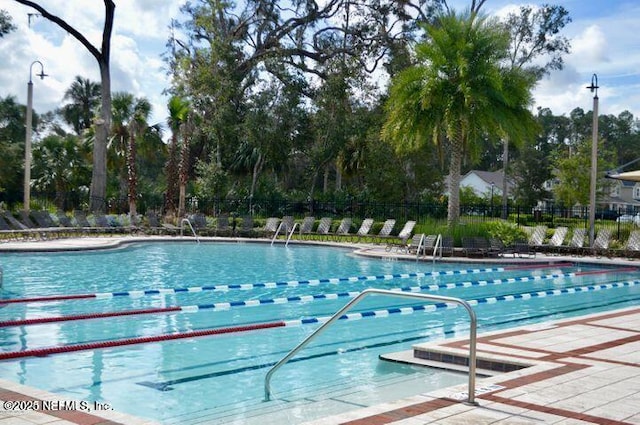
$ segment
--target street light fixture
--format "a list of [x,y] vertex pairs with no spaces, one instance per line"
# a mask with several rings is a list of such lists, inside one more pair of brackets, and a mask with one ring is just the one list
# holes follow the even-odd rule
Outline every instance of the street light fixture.
[[43,79],[48,74],[45,74],[43,64],[38,60],[31,62],[28,86],[27,101],[26,127],[25,150],[24,185],[24,195],[23,206],[25,211],[29,213],[30,207],[30,190],[31,168],[31,150],[32,128],[33,91],[33,84],[32,80],[33,68],[34,64],[39,64],[41,69],[40,73],[36,75]]
[[597,152],[598,130],[598,102],[599,100],[597,90],[599,88],[598,83],[597,75],[594,73],[591,80],[591,85],[586,87],[594,94],[593,101],[593,114],[592,137],[591,164],[590,187],[590,195],[589,226],[589,238],[590,246],[593,246],[595,238],[595,221],[596,199],[596,187],[597,165]]

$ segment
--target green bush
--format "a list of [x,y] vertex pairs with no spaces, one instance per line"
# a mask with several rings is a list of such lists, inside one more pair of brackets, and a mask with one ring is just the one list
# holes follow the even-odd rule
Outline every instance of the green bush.
[[524,239],[526,240],[527,236],[524,230],[512,223],[504,221],[494,221],[486,223],[487,232],[490,237],[500,239],[506,246],[513,244],[515,241]]

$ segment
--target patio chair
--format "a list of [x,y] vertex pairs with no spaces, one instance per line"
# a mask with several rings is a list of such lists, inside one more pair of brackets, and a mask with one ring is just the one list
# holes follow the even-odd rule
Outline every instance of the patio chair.
[[20,230],[13,229],[1,214],[0,216],[0,241],[11,240],[21,240],[26,239],[26,234],[30,232],[24,233]]
[[572,236],[568,244],[569,245],[560,245],[555,249],[560,253],[564,253],[572,255],[581,253],[584,246],[585,241],[586,237],[586,230],[582,228],[574,228],[573,231]]
[[255,232],[253,226],[254,228],[254,221],[252,216],[250,215],[244,215],[241,219],[241,223],[239,233],[240,237],[241,236],[247,237],[254,236]]
[[611,256],[611,254],[609,250],[609,246],[612,238],[612,233],[610,229],[606,228],[603,228],[599,230],[591,247],[585,249],[586,253],[593,255],[600,256],[604,255]]
[[378,241],[380,242],[384,239],[390,237],[394,227],[395,227],[396,221],[395,219],[387,219],[384,223],[382,227],[377,236]]
[[299,233],[299,237],[302,239],[306,237],[308,238],[310,234],[314,233],[313,232],[313,228],[315,224],[315,217],[311,216],[306,216],[303,220],[300,226]]
[[320,236],[321,241],[324,238],[328,239],[330,232],[332,221],[333,220],[329,217],[322,217],[318,226],[316,230],[313,234]]
[[442,256],[453,256],[454,252],[454,239],[452,236],[444,235],[446,236],[442,236],[442,247],[440,251],[438,252],[440,252]]
[[557,253],[559,247],[563,244],[565,239],[568,232],[568,228],[564,226],[560,226],[555,229],[552,236],[547,244],[543,244],[538,246],[541,250],[546,251],[550,253]]
[[48,232],[44,229],[35,228],[31,228],[27,226],[23,223],[14,217],[12,213],[8,211],[3,211],[1,215],[9,226],[9,230],[15,231],[14,235],[18,238],[21,234],[22,239],[37,240],[48,239],[49,237]]
[[630,234],[628,238],[624,248],[619,252],[624,256],[628,258],[632,258],[632,259],[640,257],[640,230],[633,230]]
[[73,228],[75,227],[72,222],[70,218],[68,217],[64,211],[60,210],[59,209],[56,213],[56,217],[60,226],[69,228]]
[[289,234],[293,229],[295,225],[295,221],[293,216],[283,216],[282,220],[281,224],[282,222],[281,234],[288,236]]
[[350,234],[350,230],[352,223],[352,219],[350,218],[343,218],[340,223],[333,236],[336,240],[340,237],[345,236],[349,236]]
[[215,233],[213,234],[216,236],[230,236],[232,233],[232,231],[229,220],[229,216],[226,214],[220,214],[216,219]]
[[433,252],[437,238],[437,235],[427,235],[422,233],[413,235],[408,245],[406,250],[408,254],[424,255],[428,255],[433,254]]
[[354,242],[358,241],[364,237],[368,236],[370,231],[371,231],[374,221],[372,218],[367,218],[362,221],[362,222],[358,230],[354,236],[353,240]]
[[[197,212],[186,218],[188,218],[193,228],[198,234],[202,234],[207,235],[209,230],[207,222],[206,217],[203,213]],[[226,216],[227,220],[226,219],[227,228],[228,230],[228,216]],[[216,235],[217,233],[217,227],[216,229]]]
[[[412,220],[408,220],[405,224],[397,236],[389,235],[390,241],[387,245],[387,251],[388,251],[395,247],[397,249],[405,249],[407,245],[407,241],[411,236],[415,227],[416,222]],[[401,242],[396,242],[398,238]]]
[[484,257],[488,255],[489,251],[489,242],[487,238],[481,237],[462,237],[462,243],[463,251],[467,257]]
[[269,217],[266,221],[265,225],[261,230],[262,235],[269,238],[273,236],[276,232],[280,223],[280,219],[276,217]]
[[535,226],[532,230],[528,240],[529,245],[535,247],[543,245],[546,236],[547,226],[539,225],[540,226]]

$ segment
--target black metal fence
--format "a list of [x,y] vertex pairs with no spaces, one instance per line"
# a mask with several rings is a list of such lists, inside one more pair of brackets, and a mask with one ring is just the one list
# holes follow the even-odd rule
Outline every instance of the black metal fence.
[[[210,216],[216,216],[223,213],[240,216],[249,215],[260,218],[289,215],[299,218],[309,215],[320,217],[329,216],[333,218],[350,217],[356,219],[373,218],[378,222],[392,217],[399,221],[414,220],[421,222],[447,220],[447,203],[405,202],[395,203],[391,202],[361,201],[352,199],[329,201],[308,200],[304,201],[295,201],[284,199],[230,198],[201,198],[191,197],[186,199],[186,213],[200,212]],[[546,225],[550,227],[565,226],[589,228],[589,207],[567,207],[552,206],[543,208],[520,205],[508,205],[504,211],[502,205],[476,204],[478,205],[460,205],[460,215],[464,223],[482,222],[499,218],[506,218],[518,225]],[[87,210],[89,206],[89,196],[76,193],[62,194],[32,193],[31,209],[43,209],[53,211],[60,209],[67,211],[76,209]],[[613,228],[619,232],[631,226],[640,226],[640,213],[631,211],[597,209],[596,214],[597,225]],[[164,213],[166,206],[162,195],[141,195],[137,201],[137,209],[140,214],[145,214],[148,209]],[[112,197],[104,201],[105,211],[111,214],[128,214],[128,203],[126,198]],[[4,199],[0,192],[0,209],[15,210],[22,209],[22,204],[14,200]]]

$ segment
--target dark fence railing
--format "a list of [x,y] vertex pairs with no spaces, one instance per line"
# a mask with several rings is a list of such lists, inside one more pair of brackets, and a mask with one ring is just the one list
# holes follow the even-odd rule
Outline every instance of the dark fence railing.
[[[223,213],[237,216],[248,215],[261,218],[290,215],[299,218],[309,215],[318,217],[327,216],[334,218],[351,217],[355,219],[372,218],[379,222],[392,217],[401,222],[408,220],[416,220],[420,223],[430,221],[447,221],[447,203],[405,202],[394,203],[390,202],[360,201],[351,199],[330,201],[309,200],[303,201],[295,201],[283,199],[260,199],[243,198],[235,199],[211,198],[207,199],[191,197],[186,200],[186,214],[200,212],[210,216],[216,216]],[[589,228],[589,208],[585,206],[568,208],[551,205],[543,208],[519,205],[508,205],[505,211],[501,205],[482,204],[468,205],[463,204],[460,208],[460,216],[463,223],[480,223],[498,218],[505,218],[521,226],[544,225],[550,227],[565,226]],[[61,194],[32,193],[31,209],[44,209],[52,211],[59,209],[70,211],[75,209],[88,210],[90,203],[88,194],[73,193]],[[619,210],[597,209],[596,214],[596,222],[599,227],[609,227],[620,236],[634,226],[640,226],[640,212],[633,210]],[[141,195],[137,202],[138,213],[145,214],[147,210],[153,210],[161,213],[165,211],[165,203],[162,195]],[[112,197],[103,201],[105,212],[112,214],[128,214],[128,202],[125,196],[120,198]],[[18,210],[23,207],[18,201],[6,199],[0,192],[0,209]]]

